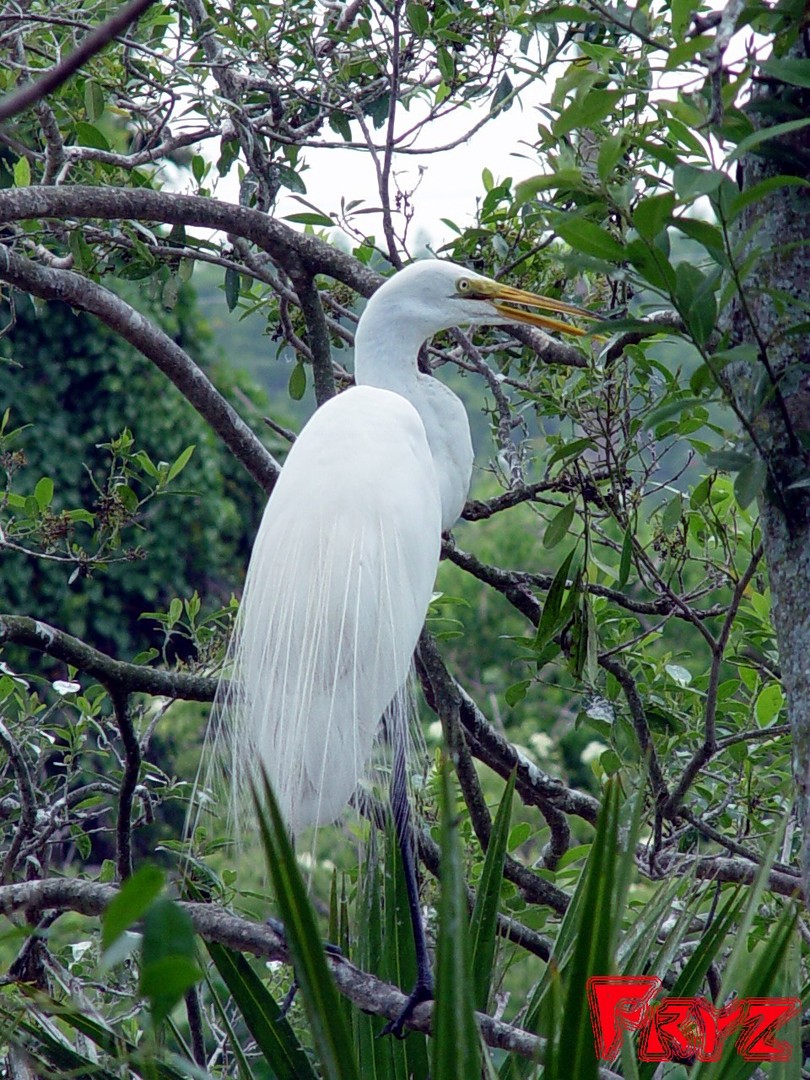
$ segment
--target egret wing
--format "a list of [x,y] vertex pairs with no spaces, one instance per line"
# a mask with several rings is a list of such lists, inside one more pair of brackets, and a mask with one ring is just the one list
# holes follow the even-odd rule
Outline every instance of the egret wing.
[[220,721],[228,732],[222,741],[232,754],[230,783],[238,802],[249,789],[247,781],[263,763],[291,830],[335,820],[352,795],[370,757],[380,716],[408,676],[412,654],[429,604],[440,552],[441,507],[436,474],[422,422],[414,407],[400,395],[370,387],[356,387],[325,404],[308,423],[291,450],[266,509],[254,546],[230,655],[230,682],[219,698]]

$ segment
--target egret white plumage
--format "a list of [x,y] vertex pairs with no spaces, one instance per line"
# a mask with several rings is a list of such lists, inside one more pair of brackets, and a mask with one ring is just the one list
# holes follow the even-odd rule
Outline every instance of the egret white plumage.
[[[508,287],[444,261],[417,262],[389,278],[370,299],[357,327],[355,351],[356,386],[325,403],[308,422],[293,445],[266,508],[254,545],[229,656],[229,677],[217,704],[229,762],[228,780],[238,804],[263,765],[291,831],[335,820],[352,796],[369,762],[381,716],[407,680],[413,652],[427,611],[438,566],[442,531],[452,527],[462,510],[471,480],[473,453],[466,410],[456,395],[436,379],[419,371],[417,359],[421,345],[435,333],[458,325],[529,323],[549,330],[582,333],[565,322],[514,306],[518,304],[563,314],[588,315],[582,309]],[[415,926],[420,979],[411,1004],[431,994],[430,970],[421,926]],[[419,909],[411,852],[403,851],[411,877],[411,911],[417,921]],[[403,769],[394,768],[396,803],[405,800]],[[400,838],[409,832],[401,804],[394,813]]]

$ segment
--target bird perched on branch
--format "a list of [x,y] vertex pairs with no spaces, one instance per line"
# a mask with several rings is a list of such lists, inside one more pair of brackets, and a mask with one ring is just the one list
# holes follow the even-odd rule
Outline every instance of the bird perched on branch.
[[[229,655],[230,677],[217,701],[221,738],[226,744],[228,778],[236,811],[263,765],[291,832],[335,820],[355,791],[371,756],[380,719],[406,684],[412,656],[429,604],[439,560],[442,531],[452,527],[465,505],[474,458],[466,412],[458,396],[416,364],[421,345],[435,333],[460,325],[527,323],[551,331],[582,334],[578,328],[539,311],[588,316],[582,309],[503,285],[448,262],[428,260],[414,263],[389,278],[370,299],[357,326],[355,349],[356,386],[321,405],[296,439],[269,500],[254,546]],[[404,862],[417,951],[418,979],[407,1008],[391,1029],[398,1033],[416,1003],[432,995],[432,978],[420,914],[406,790],[404,717],[393,716],[392,806]]]

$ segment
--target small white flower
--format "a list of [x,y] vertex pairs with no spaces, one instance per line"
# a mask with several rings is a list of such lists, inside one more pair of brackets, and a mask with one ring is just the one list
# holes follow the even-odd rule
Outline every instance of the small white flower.
[[79,962],[89,950],[91,950],[93,946],[93,942],[89,940],[86,940],[75,943],[70,946],[74,962]]
[[607,745],[595,740],[588,743],[581,753],[580,758],[583,764],[587,765],[596,760],[608,749]]
[[427,731],[427,736],[430,741],[435,742],[441,741],[443,733],[442,732],[442,725],[440,721],[434,721],[429,724]]
[[62,696],[69,694],[78,692],[81,690],[81,686],[78,682],[61,680],[57,680],[52,683],[52,685],[55,691]]
[[550,755],[554,746],[554,741],[546,732],[537,732],[530,736],[529,742],[535,754],[541,759],[548,758]]
[[6,663],[0,661],[0,673],[6,674],[16,682],[21,685],[26,689],[30,689],[30,685],[27,681],[10,669]]

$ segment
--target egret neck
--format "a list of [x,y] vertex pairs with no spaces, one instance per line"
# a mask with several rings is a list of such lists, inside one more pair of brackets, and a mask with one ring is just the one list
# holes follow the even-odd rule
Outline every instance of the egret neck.
[[452,528],[462,511],[470,485],[473,461],[473,451],[467,414],[459,398],[440,381],[418,370],[418,356],[422,343],[441,330],[456,325],[454,313],[443,312],[443,319],[430,306],[420,312],[406,297],[400,311],[395,297],[380,298],[384,290],[378,290],[369,301],[358,325],[355,344],[355,371],[357,383],[388,390],[400,395],[414,406],[423,423],[437,478],[441,502],[443,531]]

